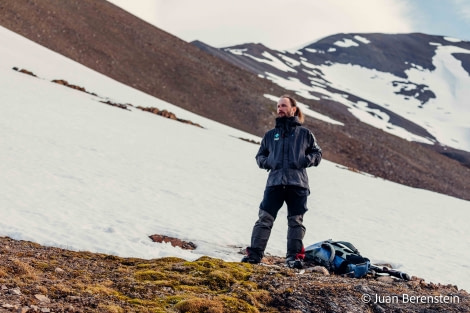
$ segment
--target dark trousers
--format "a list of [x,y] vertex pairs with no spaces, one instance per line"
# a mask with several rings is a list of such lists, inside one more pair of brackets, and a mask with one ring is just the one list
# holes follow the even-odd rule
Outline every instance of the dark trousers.
[[261,260],[268,242],[274,222],[280,209],[285,202],[287,206],[288,214],[287,252],[286,257],[294,257],[301,252],[303,245],[302,241],[306,230],[303,224],[303,216],[307,210],[307,198],[309,194],[309,190],[298,186],[273,186],[265,188],[264,196],[260,206],[259,216],[253,228],[251,240],[251,245],[248,249],[248,253],[253,257]]

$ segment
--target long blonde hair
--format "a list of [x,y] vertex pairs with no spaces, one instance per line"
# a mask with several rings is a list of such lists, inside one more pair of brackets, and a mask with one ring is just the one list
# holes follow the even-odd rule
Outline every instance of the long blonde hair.
[[297,116],[300,123],[303,123],[304,121],[304,115],[303,113],[297,105],[297,103],[295,99],[291,96],[287,94],[283,95],[279,98],[284,98],[289,99],[290,102],[292,107],[296,107],[296,110],[294,116]]

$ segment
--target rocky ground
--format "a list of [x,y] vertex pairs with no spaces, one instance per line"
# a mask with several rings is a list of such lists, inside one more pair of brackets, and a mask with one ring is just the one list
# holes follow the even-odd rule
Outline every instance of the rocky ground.
[[0,237],[0,312],[216,312],[429,312],[470,312],[470,294],[451,285],[434,284],[415,277],[407,282],[386,276],[357,279],[331,275],[323,268],[311,267],[301,270],[288,269],[282,266],[282,258],[268,257],[263,260],[264,265],[253,265],[235,262],[230,262],[204,257],[191,262],[176,258],[168,258],[148,260],[66,250]]

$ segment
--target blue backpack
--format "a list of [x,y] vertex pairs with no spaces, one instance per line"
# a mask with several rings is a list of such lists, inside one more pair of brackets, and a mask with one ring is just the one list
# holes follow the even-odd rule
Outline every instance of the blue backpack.
[[333,273],[358,278],[365,276],[371,267],[370,260],[361,256],[359,252],[351,243],[343,241],[334,241],[330,239],[313,244],[306,248],[304,261],[323,266]]

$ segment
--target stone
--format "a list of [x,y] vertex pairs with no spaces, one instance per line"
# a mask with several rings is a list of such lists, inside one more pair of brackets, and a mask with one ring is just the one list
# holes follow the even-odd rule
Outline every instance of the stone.
[[21,295],[21,291],[20,288],[17,287],[17,288],[10,289],[9,292],[10,294],[15,295]]
[[305,270],[308,272],[314,272],[322,274],[326,276],[329,276],[330,274],[328,270],[325,267],[321,266],[312,266],[314,267],[309,267]]
[[25,313],[29,312],[30,308],[26,306],[22,307],[17,310],[17,313]]
[[36,293],[35,298],[38,300],[42,303],[49,303],[51,302],[49,298],[46,296],[41,294],[37,294]]
[[384,283],[389,283],[389,284],[394,282],[394,279],[390,276],[380,276],[376,278],[378,279],[377,280]]
[[155,234],[148,237],[154,242],[161,243],[169,243],[174,247],[179,247],[186,250],[193,250],[197,248],[197,246],[192,242],[185,241],[180,239],[163,235]]

